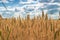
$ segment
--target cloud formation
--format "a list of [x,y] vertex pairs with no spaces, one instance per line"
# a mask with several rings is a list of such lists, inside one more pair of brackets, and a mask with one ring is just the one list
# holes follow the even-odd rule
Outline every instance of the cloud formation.
[[[37,1],[27,0],[28,2],[26,2],[26,0],[23,0],[23,1],[20,0],[19,2],[17,1],[17,3],[15,2],[15,0],[14,1],[13,0],[11,0],[8,2],[12,1],[16,3],[12,3],[12,5],[8,3],[6,4],[7,5],[7,8],[9,12],[8,13],[10,16],[9,17],[13,15],[14,17],[18,17],[20,15],[21,17],[25,17],[27,14],[30,14],[30,16],[36,15],[36,16],[38,15],[41,14],[42,10],[44,10],[45,14],[48,13],[48,15],[51,15],[52,17],[55,17],[58,16],[57,14],[59,14],[59,11],[60,11],[60,3],[59,2],[55,2],[56,0],[37,0]],[[8,15],[3,13],[3,12],[7,12],[6,9],[4,7],[0,7],[1,10],[0,11],[3,16],[5,17],[5,15]],[[13,14],[9,14],[12,11]],[[8,0],[5,0],[4,2]],[[25,2],[22,2],[25,1]],[[18,3],[18,4],[17,3]],[[56,15],[55,15],[56,14]],[[53,15],[53,16],[52,15]],[[55,15],[55,16],[54,15]]]

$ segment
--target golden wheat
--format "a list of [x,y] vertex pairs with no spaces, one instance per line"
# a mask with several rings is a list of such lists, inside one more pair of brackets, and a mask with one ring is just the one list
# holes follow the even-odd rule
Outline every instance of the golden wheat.
[[20,18],[14,19],[16,18],[6,19],[8,18],[4,19],[0,16],[0,40],[60,40],[60,20],[58,20],[48,19],[47,13],[44,17],[44,12],[41,13],[43,13],[41,18],[40,16],[36,17],[35,17],[32,19],[31,20],[29,15],[28,14],[26,19],[25,19],[18,17]]

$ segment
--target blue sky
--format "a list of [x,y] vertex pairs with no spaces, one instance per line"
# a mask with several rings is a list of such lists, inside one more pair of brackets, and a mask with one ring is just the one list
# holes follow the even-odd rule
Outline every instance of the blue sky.
[[[60,0],[0,0],[0,16],[1,14],[4,18],[17,17],[20,15],[22,17],[24,17],[28,14],[30,14],[31,17],[35,15],[36,16],[41,15],[42,10],[44,10],[45,14],[48,13],[48,16],[56,19],[57,17],[58,19],[60,8]],[[4,4],[2,4],[3,1]],[[7,8],[7,9],[6,10],[6,8]]]

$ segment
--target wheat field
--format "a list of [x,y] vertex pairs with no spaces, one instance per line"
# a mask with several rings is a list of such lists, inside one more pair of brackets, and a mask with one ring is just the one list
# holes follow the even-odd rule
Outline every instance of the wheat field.
[[13,18],[7,19],[8,18],[4,19],[0,16],[0,40],[60,40],[60,20],[59,19],[57,20],[52,19],[51,17],[49,20],[47,15],[44,16],[44,13],[42,13],[42,17],[38,16],[33,18],[34,19],[30,19],[30,16],[28,14],[27,17],[24,19],[20,17],[16,18],[18,19]]

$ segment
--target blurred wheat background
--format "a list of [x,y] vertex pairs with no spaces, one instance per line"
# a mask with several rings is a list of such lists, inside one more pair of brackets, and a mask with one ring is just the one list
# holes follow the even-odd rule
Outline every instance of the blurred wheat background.
[[24,19],[20,17],[16,18],[18,19],[12,18],[8,18],[10,19],[5,18],[4,20],[0,15],[0,40],[60,40],[60,20],[59,19],[57,20],[51,19],[53,18],[48,19],[47,13],[45,16],[44,13],[44,12],[42,12],[42,17],[38,16],[33,18],[34,19],[30,19],[30,16],[28,14],[27,17]]

